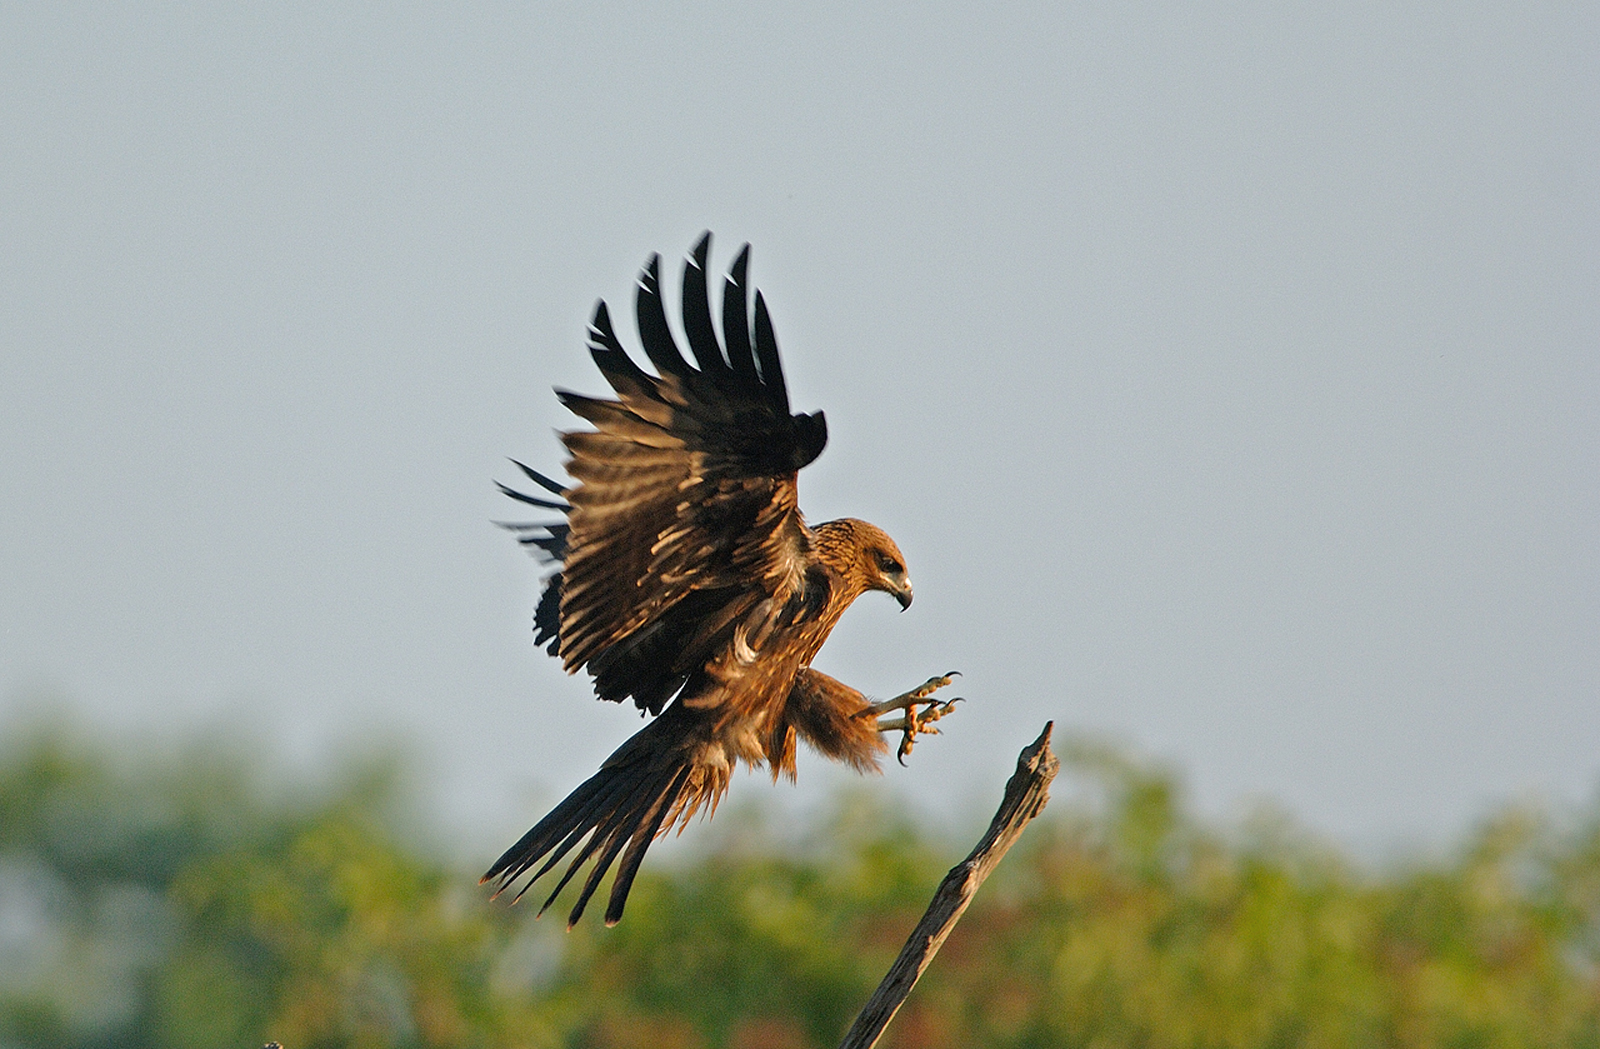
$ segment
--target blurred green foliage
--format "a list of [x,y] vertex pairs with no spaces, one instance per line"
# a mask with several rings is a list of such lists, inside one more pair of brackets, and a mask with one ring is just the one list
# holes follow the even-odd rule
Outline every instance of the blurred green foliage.
[[[472,872],[487,858],[432,855],[390,762],[366,762],[316,790],[268,790],[245,751],[205,747],[178,756],[101,751],[64,732],[13,733],[0,751],[0,1049],[250,1047],[274,1038],[288,1049],[401,1046],[783,1047],[834,1046],[887,967],[959,849],[882,804],[875,784],[843,797],[802,847],[761,845],[760,812],[735,809],[695,832],[711,845],[688,859],[647,864],[618,928],[532,921],[532,908],[488,903]],[[1230,1047],[1600,1047],[1600,805],[1557,818],[1515,809],[1488,819],[1445,858],[1373,874],[1269,815],[1222,834],[1185,812],[1172,775],[1106,748],[1068,745],[1056,802],[984,887],[881,1045],[1215,1049]]]

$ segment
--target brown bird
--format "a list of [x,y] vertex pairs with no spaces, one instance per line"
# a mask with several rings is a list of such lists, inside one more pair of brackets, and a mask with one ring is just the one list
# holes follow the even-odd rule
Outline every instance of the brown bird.
[[535,638],[572,673],[587,668],[599,699],[628,700],[657,718],[617,749],[600,768],[503,855],[483,877],[501,891],[543,860],[517,897],[579,847],[540,914],[588,859],[597,857],[567,923],[576,924],[606,871],[621,856],[604,921],[618,922],[635,874],[651,841],[703,808],[713,812],[738,761],[794,778],[796,739],[861,771],[877,770],[885,732],[900,731],[899,758],[955,704],[927,698],[951,681],[953,671],[879,704],[809,664],[854,599],[871,589],[886,592],[907,608],[913,589],[900,550],[884,531],[861,520],[844,519],[807,526],[797,505],[797,471],[818,457],[827,440],[824,413],[792,414],[765,299],[757,291],[752,325],[746,294],[748,244],[736,256],[724,284],[721,343],[714,328],[707,280],[708,232],[684,265],[682,325],[698,368],[683,359],[669,328],[660,291],[659,256],[652,256],[638,281],[635,314],[644,351],[658,374],[643,371],[623,350],[601,301],[589,329],[589,350],[618,399],[598,399],[558,390],[559,400],[596,429],[564,433],[570,488],[517,463],[532,481],[565,503],[499,487],[518,501],[564,513],[565,523],[509,525],[531,549],[556,563],[535,612]]

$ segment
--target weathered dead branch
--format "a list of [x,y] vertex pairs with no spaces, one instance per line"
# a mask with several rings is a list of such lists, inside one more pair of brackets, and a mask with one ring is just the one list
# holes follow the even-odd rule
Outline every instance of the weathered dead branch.
[[936,891],[930,905],[890,969],[842,1041],[840,1049],[869,1049],[876,1043],[984,881],[1020,835],[1027,823],[1042,811],[1049,799],[1048,788],[1060,765],[1049,745],[1053,722],[1047,723],[1040,737],[1020,753],[1016,770],[1007,783],[1003,800],[986,833],[968,857],[950,870]]

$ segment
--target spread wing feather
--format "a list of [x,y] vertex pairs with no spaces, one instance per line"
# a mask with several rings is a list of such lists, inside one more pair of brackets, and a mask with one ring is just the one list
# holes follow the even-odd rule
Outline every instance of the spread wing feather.
[[715,381],[730,370],[719,343],[712,322],[706,272],[709,238],[703,237],[686,261],[682,291],[682,318],[686,336],[700,370]]
[[756,297],[755,324],[756,350],[764,388],[771,401],[774,411],[781,415],[788,415],[789,404],[774,331],[763,297],[758,290]]
[[[516,522],[500,522],[500,526],[516,533],[518,542],[546,561],[559,566],[565,557],[569,527],[566,523]],[[558,570],[548,577],[534,616],[536,645],[547,646],[548,654],[557,655],[559,627],[559,608],[563,574]],[[570,504],[527,495],[497,481],[497,486],[502,493],[520,502],[542,508],[569,512]],[[567,488],[517,460],[511,460],[523,473],[542,489],[558,496],[566,496]]]
[[555,525],[522,539],[562,558],[562,569],[545,596],[559,594],[559,653],[567,671],[589,666],[601,697],[618,701],[631,695],[641,707],[657,713],[686,678],[706,663],[740,616],[766,599],[782,606],[803,584],[811,539],[797,508],[796,472],[820,454],[827,437],[822,413],[791,415],[769,311],[758,293],[752,332],[745,291],[748,245],[736,258],[724,286],[722,344],[713,325],[705,272],[709,233],[696,246],[684,268],[683,331],[698,368],[683,358],[668,324],[660,287],[659,258],[653,256],[638,279],[635,309],[643,350],[657,374],[646,372],[624,351],[602,302],[589,328],[591,355],[618,398],[614,401],[560,391],[562,403],[595,429],[563,434],[575,487],[564,489],[535,474],[534,481],[568,499],[567,526],[558,536]]
[[751,349],[745,285],[747,277],[749,246],[745,244],[732,263],[724,284],[723,314],[724,334],[731,369],[751,384],[758,381]]

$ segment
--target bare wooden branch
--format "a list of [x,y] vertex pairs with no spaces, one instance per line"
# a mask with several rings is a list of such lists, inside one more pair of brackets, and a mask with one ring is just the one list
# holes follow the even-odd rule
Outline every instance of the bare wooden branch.
[[1053,722],[1047,722],[1040,737],[1020,753],[1016,770],[1006,785],[1004,798],[986,833],[968,857],[949,871],[934,895],[933,900],[889,971],[855,1021],[841,1045],[841,1049],[869,1049],[874,1046],[982,884],[1017,839],[1028,822],[1042,811],[1049,799],[1048,788],[1060,765],[1049,745]]

